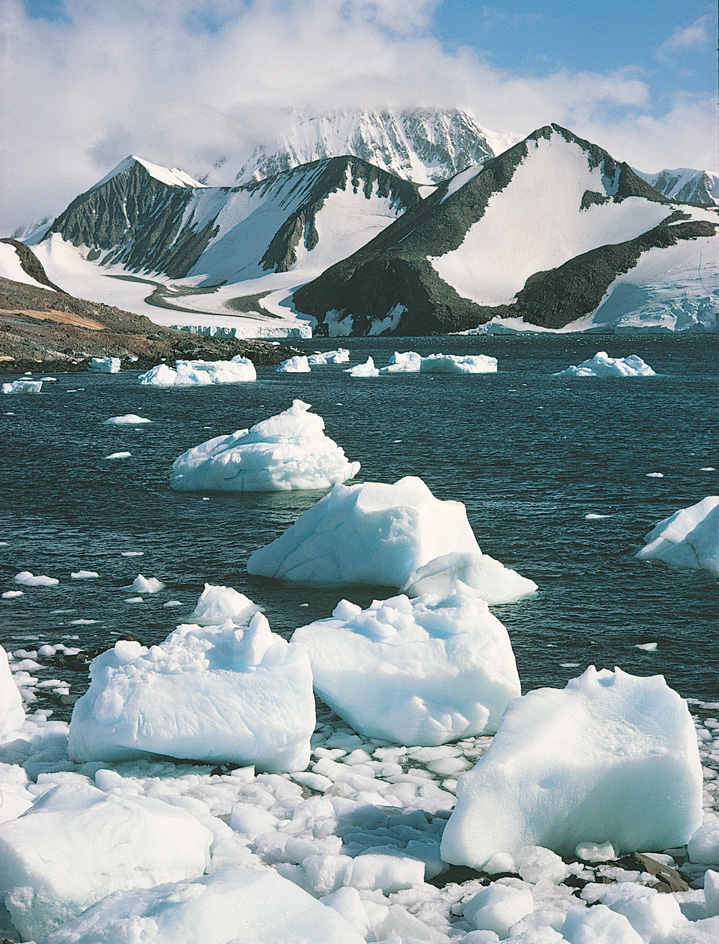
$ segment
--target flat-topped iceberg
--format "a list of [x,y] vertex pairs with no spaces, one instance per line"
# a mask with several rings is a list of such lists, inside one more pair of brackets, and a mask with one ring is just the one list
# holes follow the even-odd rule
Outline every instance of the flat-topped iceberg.
[[168,386],[184,386],[222,384],[252,382],[256,380],[256,373],[254,365],[248,358],[237,355],[228,361],[178,360],[173,369],[164,364],[160,364],[139,376],[138,380],[141,385]]
[[309,413],[310,405],[296,398],[291,408],[258,423],[250,429],[241,429],[232,434],[213,438],[185,452],[174,461],[171,474],[171,486],[177,490],[271,491],[298,489],[323,489],[355,477],[361,464],[347,459],[342,448],[324,433],[325,424],[321,416]]
[[407,352],[394,352],[386,367],[381,368],[380,373],[414,373],[418,372],[433,373],[459,373],[463,374],[478,373],[496,373],[498,363],[496,358],[486,355],[455,355],[433,354],[421,357],[417,352],[409,351]]
[[334,364],[349,363],[350,353],[349,349],[340,348],[335,350],[324,352],[318,352],[308,356],[308,362],[310,366],[325,366],[329,364]]
[[75,705],[70,726],[69,753],[77,761],[120,761],[156,755],[216,763],[234,763],[272,772],[303,770],[308,765],[315,714],[309,658],[271,631],[266,618],[258,611],[244,628],[229,620],[221,625],[181,625],[160,644],[149,649],[133,641],[121,641],[91,662],[89,689]]
[[3,383],[1,389],[3,394],[39,394],[42,389],[42,380],[35,381],[24,379],[20,379],[15,381]]
[[418,567],[441,555],[457,552],[479,552],[479,547],[467,519],[465,507],[461,502],[440,500],[434,497],[425,483],[417,477],[405,477],[394,484],[370,483],[350,486],[336,485],[331,492],[301,515],[293,525],[272,543],[254,552],[248,560],[248,573],[326,586],[339,586],[357,584],[381,585],[400,588]]
[[402,595],[374,603],[365,610],[343,599],[331,616],[295,630],[291,645],[309,653],[315,689],[322,699],[362,735],[405,745],[435,746],[467,736],[494,733],[509,700],[520,694],[520,684],[512,648],[506,629],[475,594],[456,593],[446,598],[424,596],[414,600]]
[[306,355],[296,355],[280,363],[276,368],[277,372],[299,373],[305,373],[310,372],[311,368]]
[[119,372],[121,368],[121,359],[118,357],[92,357],[89,364],[89,369],[96,372],[109,373],[113,374]]
[[657,559],[673,567],[695,569],[705,569],[719,575],[719,496],[708,496],[698,503],[680,510],[663,520],[644,537],[647,543],[635,556],[640,559]]
[[119,890],[149,888],[164,882],[183,881],[201,876],[208,863],[213,834],[191,814],[159,799],[105,793],[76,774],[71,782],[63,783],[42,794],[24,814],[3,824],[0,833],[0,891],[13,922],[25,940],[45,941],[48,934],[98,901]]
[[662,675],[646,678],[589,667],[581,677],[571,680],[563,690],[545,689],[535,690],[509,704],[490,748],[473,769],[460,777],[457,790],[457,804],[443,835],[441,850],[443,861],[482,869],[495,854],[514,853],[525,845],[542,845],[562,855],[572,856],[580,843],[610,844],[617,853],[641,850],[660,850],[684,845],[702,822],[702,775],[695,730],[686,702],[667,685]]
[[655,371],[637,355],[631,355],[625,358],[610,358],[606,352],[598,352],[594,357],[583,361],[580,365],[571,366],[555,374],[555,376],[584,377],[598,377],[615,376],[619,377],[640,376],[655,376]]
[[21,727],[25,719],[25,715],[21,695],[13,679],[5,649],[0,644],[0,736],[16,731]]
[[473,592],[490,605],[504,604],[516,601],[538,589],[537,584],[482,552],[456,552],[436,558],[412,572],[400,591],[410,597],[417,597],[427,593],[447,597],[458,590]]

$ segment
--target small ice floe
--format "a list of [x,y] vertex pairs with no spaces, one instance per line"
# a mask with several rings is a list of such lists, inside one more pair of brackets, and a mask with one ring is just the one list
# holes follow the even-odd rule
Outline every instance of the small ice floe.
[[335,609],[331,619],[320,620],[295,631],[291,645],[309,653],[315,688],[320,697],[360,734],[404,745],[434,746],[464,737],[494,732],[509,701],[521,693],[514,655],[505,627],[490,613],[487,605],[474,594],[458,592],[448,597],[424,596],[412,601],[403,595],[375,602],[365,610],[343,599]]
[[702,467],[701,469],[700,467],[700,471],[707,472],[712,472],[716,471],[716,467]]
[[649,643],[638,644],[634,647],[640,650],[648,652],[653,652],[657,650],[658,644],[657,642],[647,642]]
[[120,556],[127,557],[133,557],[144,556],[144,552],[140,551],[122,551]]
[[228,361],[177,360],[174,370],[163,363],[138,376],[138,382],[142,385],[151,385],[164,387],[179,386],[190,386],[252,382],[256,381],[256,373],[254,365],[248,358],[237,355]]
[[95,619],[78,618],[70,621],[70,625],[91,625],[95,624],[99,621]]
[[250,556],[247,567],[250,574],[328,586],[359,584],[379,585],[400,588],[417,568],[442,555],[458,552],[478,553],[480,549],[468,521],[464,504],[454,501],[442,501],[434,497],[425,483],[417,477],[405,477],[394,484],[366,483],[359,485],[335,485],[332,491],[301,515],[295,523],[272,543],[256,551]]
[[42,387],[42,381],[33,381],[24,379],[20,379],[15,381],[3,383],[1,389],[3,394],[40,394]]
[[125,414],[108,418],[105,422],[106,425],[135,425],[149,423],[153,422],[150,419],[142,417],[136,414]]
[[163,608],[175,608],[184,606],[185,604],[182,603],[182,601],[175,600],[171,600],[163,603]]
[[130,586],[125,589],[130,589],[142,594],[153,594],[159,592],[166,585],[157,578],[153,577],[147,578],[143,575],[139,574]]
[[105,456],[105,459],[110,460],[118,460],[127,458],[131,457],[131,453],[128,451],[119,451]]
[[370,356],[366,362],[345,370],[351,378],[374,378],[379,376],[379,371],[374,364],[373,358]]
[[589,667],[581,677],[571,680],[563,690],[539,689],[509,703],[490,748],[473,770],[461,776],[457,789],[457,803],[442,838],[442,860],[481,869],[495,854],[513,852],[529,843],[544,846],[561,855],[572,855],[580,842],[610,842],[618,854],[639,849],[665,849],[684,845],[702,822],[702,774],[695,729],[685,701],[659,676],[645,678]]
[[247,429],[241,429],[229,435],[216,437],[188,450],[174,461],[171,474],[171,487],[183,490],[270,491],[298,489],[325,489],[354,477],[360,469],[360,463],[347,460],[342,448],[324,433],[325,424],[321,417],[309,412],[311,406],[296,398],[290,408]]
[[307,356],[301,355],[296,355],[284,361],[276,367],[276,372],[299,373],[305,373],[310,372],[311,368]]
[[13,579],[15,583],[27,586],[55,586],[59,584],[59,579],[41,575],[34,575],[28,571],[23,571],[16,574]]
[[472,592],[491,605],[512,603],[538,590],[537,584],[482,552],[456,552],[435,558],[412,573],[400,590],[409,597],[417,597],[427,593],[444,597],[457,591]]
[[99,573],[94,571],[84,570],[79,570],[79,571],[71,573],[71,578],[77,580],[92,579],[99,578]]
[[609,376],[624,377],[655,376],[654,370],[636,355],[631,355],[625,358],[610,358],[606,352],[598,352],[594,357],[584,361],[578,365],[569,367],[556,373],[555,376],[581,377],[605,377]]
[[340,348],[326,352],[321,352],[309,355],[307,359],[310,366],[325,366],[329,364],[334,364],[349,363],[350,353],[349,349]]
[[705,569],[715,574],[719,574],[719,496],[708,496],[698,503],[678,511],[662,521],[644,537],[647,543],[635,556],[641,560],[657,559],[673,567],[695,569]]
[[307,654],[272,632],[265,617],[258,611],[244,627],[228,619],[220,625],[181,625],[160,644],[149,649],[136,642],[121,641],[92,661],[90,688],[75,705],[70,726],[69,754],[78,761],[120,761],[157,754],[181,759],[255,766],[263,771],[280,772],[306,769],[310,756],[310,738],[316,722],[310,663]]
[[663,478],[665,474],[660,472],[656,471],[655,472],[651,472],[646,474],[646,477],[659,478]]
[[45,376],[41,378],[42,383],[43,382],[57,382],[57,378],[55,377],[49,376]]
[[118,357],[92,357],[88,366],[88,369],[95,372],[108,373],[112,374],[120,372],[121,367],[121,359]]
[[44,941],[51,932],[99,900],[120,890],[149,888],[162,883],[194,879],[203,873],[208,863],[213,834],[191,814],[159,799],[127,795],[117,796],[99,789],[76,775],[72,782],[62,783],[44,792],[22,816],[3,825],[0,835],[0,889],[14,924],[26,940]]
[[124,602],[134,604],[137,603],[145,603],[143,596],[136,596],[134,597],[126,598]]
[[609,515],[594,513],[589,513],[584,516],[586,520],[597,520],[604,519],[612,516]]
[[24,591],[20,590],[10,590],[2,593],[2,599],[11,599],[19,597],[24,595]]
[[5,649],[0,644],[0,737],[16,731],[23,725],[25,719],[22,698],[13,678]]

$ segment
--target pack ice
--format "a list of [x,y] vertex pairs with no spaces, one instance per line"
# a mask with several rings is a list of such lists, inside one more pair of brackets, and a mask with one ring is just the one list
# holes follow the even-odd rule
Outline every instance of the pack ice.
[[213,833],[190,814],[158,799],[106,793],[76,775],[71,782],[62,783],[43,793],[25,813],[0,827],[0,892],[14,924],[26,940],[44,941],[49,933],[107,895],[122,889],[149,888],[164,882],[175,882],[201,876],[208,863]]
[[586,377],[598,377],[615,376],[619,377],[636,376],[655,376],[655,371],[637,355],[631,355],[625,358],[610,358],[606,352],[598,352],[594,357],[583,361],[580,365],[571,366],[555,374],[555,376]]
[[453,552],[479,552],[479,547],[467,519],[465,507],[461,502],[440,500],[434,497],[425,483],[417,477],[405,477],[394,484],[372,483],[351,486],[335,485],[332,491],[301,515],[293,525],[272,543],[254,552],[248,560],[248,573],[326,586],[363,584],[401,587],[416,569],[436,557]]
[[535,690],[509,704],[491,746],[472,771],[459,778],[456,804],[441,841],[442,858],[448,862],[482,869],[496,853],[514,853],[526,844],[542,846],[571,857],[579,844],[609,842],[617,853],[639,850],[659,850],[684,845],[702,822],[702,775],[694,726],[685,701],[668,687],[662,676],[639,678],[618,669],[597,671],[593,666],[562,690],[546,689]]
[[99,656],[90,665],[90,688],[75,704],[70,725],[69,752],[76,761],[121,761],[156,755],[215,763],[230,762],[274,772],[304,770],[309,762],[310,738],[316,724],[309,657],[272,632],[265,617],[248,601],[239,611],[250,623],[241,627],[232,618],[219,624],[211,622],[224,609],[238,606],[223,593],[214,594],[206,588],[198,604],[199,617],[205,625],[185,624],[173,631],[162,644],[147,648],[134,641],[120,641]]
[[719,576],[719,496],[708,496],[698,503],[678,511],[660,522],[645,537],[647,544],[635,556],[641,560],[656,559],[674,567],[694,569],[705,569]]
[[160,364],[139,376],[138,380],[141,385],[168,386],[181,386],[223,384],[256,381],[256,370],[250,359],[237,355],[228,361],[177,360],[174,370],[165,364]]
[[171,484],[174,489],[193,490],[274,491],[296,489],[322,489],[355,477],[361,463],[348,461],[341,447],[324,433],[324,421],[320,416],[309,413],[310,405],[296,398],[290,408],[247,429],[241,429],[229,435],[215,437],[185,452],[174,461],[171,474]]
[[474,594],[460,592],[446,598],[423,596],[414,600],[402,595],[374,603],[365,610],[343,599],[330,618],[296,629],[290,646],[309,653],[316,692],[360,734],[408,746],[435,746],[467,736],[494,732],[509,701],[521,692],[512,646],[505,628],[489,611],[487,604]]
[[25,715],[21,695],[13,679],[5,649],[0,644],[0,736],[13,732],[21,727],[25,719]]

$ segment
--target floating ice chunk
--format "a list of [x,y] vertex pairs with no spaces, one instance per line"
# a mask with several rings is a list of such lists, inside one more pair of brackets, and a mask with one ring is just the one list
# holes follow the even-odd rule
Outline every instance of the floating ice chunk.
[[502,604],[516,601],[538,589],[536,584],[489,556],[480,552],[464,552],[440,556],[420,567],[409,576],[401,592],[412,598],[428,593],[443,596],[449,596],[458,589],[473,591],[490,605]]
[[531,890],[527,887],[521,888],[506,884],[494,883],[476,893],[464,906],[464,919],[473,929],[493,931],[501,938],[507,937],[512,926],[535,909]]
[[394,352],[389,361],[388,365],[380,370],[383,373],[420,372],[422,357],[418,353],[411,351],[407,352]]
[[307,359],[310,366],[324,366],[330,364],[334,364],[349,363],[350,353],[349,349],[340,348],[326,352],[321,352],[309,355]]
[[589,513],[585,515],[585,520],[598,520],[607,518],[612,516],[603,514],[593,513]]
[[695,830],[688,843],[688,854],[691,862],[701,864],[719,866],[719,819],[713,816]]
[[137,643],[120,642],[91,662],[91,686],[75,705],[70,726],[69,750],[72,757],[80,761],[102,760],[116,761],[156,755],[215,763],[230,762],[274,772],[301,770],[309,763],[310,741],[315,721],[311,671],[308,656],[272,632],[264,615],[256,612],[247,628],[228,622],[221,626],[181,625],[161,644],[148,649]]
[[5,649],[0,644],[0,736],[16,731],[21,727],[25,719],[25,715],[22,702],[22,698],[13,678]]
[[83,579],[88,579],[99,578],[99,573],[97,572],[86,570],[82,570],[71,573],[71,578],[76,580]]
[[171,484],[173,488],[187,490],[273,491],[296,489],[323,489],[355,477],[361,464],[348,461],[342,448],[324,434],[324,421],[320,416],[310,413],[310,405],[296,398],[291,408],[258,423],[250,429],[241,429],[230,435],[215,437],[185,452],[175,460],[172,467]]
[[25,379],[20,379],[12,382],[2,383],[2,394],[40,394],[42,387],[42,381],[33,381]]
[[163,363],[138,376],[138,382],[142,385],[169,386],[188,386],[252,382],[256,380],[256,373],[254,365],[249,359],[237,355],[229,361],[177,360],[174,370]]
[[253,870],[232,865],[192,881],[144,889],[124,891],[108,897],[51,935],[46,944],[97,944],[101,941],[122,944],[216,944],[248,942],[255,944],[364,944],[364,938],[334,909],[319,902],[309,894],[271,869]]
[[655,376],[655,371],[636,355],[631,355],[625,358],[610,358],[606,352],[598,352],[594,357],[584,361],[579,365],[569,367],[555,374],[555,376],[584,377],[620,376],[624,377],[631,376]]
[[497,358],[486,355],[454,355],[432,354],[421,359],[420,371],[426,373],[458,373],[465,374],[488,373],[497,373]]
[[422,480],[416,477],[405,477],[394,484],[368,483],[353,486],[335,485],[332,491],[300,516],[293,525],[272,543],[254,552],[248,560],[248,573],[327,586],[363,584],[401,587],[413,571],[436,557],[454,552],[480,552],[467,518],[463,503],[436,499]]
[[137,381],[142,385],[167,386],[174,386],[177,379],[177,371],[163,363],[155,366],[139,376]]
[[642,644],[636,644],[635,648],[648,652],[653,652],[657,650],[658,644],[657,642],[650,642]]
[[545,846],[560,854],[571,855],[579,842],[611,843],[618,853],[642,849],[661,849],[684,845],[701,822],[702,776],[695,731],[686,703],[658,676],[645,678],[589,667],[581,677],[571,680],[563,690],[541,688],[509,704],[490,748],[473,770],[459,777],[456,806],[442,838],[442,857],[445,861],[480,868],[494,853],[514,852],[527,843]]
[[24,591],[18,590],[9,590],[11,591],[6,591],[2,593],[2,599],[11,599],[19,597],[24,595]]
[[112,417],[106,420],[104,424],[117,425],[132,425],[143,424],[152,422],[150,419],[142,417],[136,414],[126,414],[123,415]]
[[366,362],[345,370],[351,378],[373,378],[379,376],[379,371],[374,364],[373,358],[370,356]]
[[15,583],[27,586],[54,586],[59,584],[59,579],[41,575],[34,575],[28,571],[22,571],[15,575],[13,579]]
[[165,584],[155,577],[146,578],[140,573],[130,586],[125,589],[132,589],[138,593],[154,594],[164,588]]
[[647,544],[635,556],[640,559],[658,559],[673,567],[696,569],[706,569],[715,574],[719,574],[719,496],[708,496],[698,503],[680,510],[660,522],[645,538]]
[[310,371],[310,365],[308,361],[308,357],[303,355],[296,355],[284,361],[276,367],[277,372],[288,372],[290,373],[301,372],[305,373]]
[[259,608],[246,596],[230,587],[210,585],[206,583],[203,591],[193,612],[189,618],[191,622],[203,626],[216,624],[221,625],[229,621],[238,626],[247,626]]
[[3,825],[0,831],[0,891],[15,926],[28,939],[42,941],[53,930],[105,896],[122,889],[138,889],[200,876],[208,864],[212,833],[188,813],[157,799],[121,796],[105,793],[85,782],[62,783],[42,795],[25,814]]
[[92,357],[89,365],[89,369],[96,372],[111,373],[113,374],[119,372],[121,368],[121,359],[118,357]]
[[128,451],[119,451],[105,456],[105,459],[110,460],[114,460],[123,459],[131,457],[131,453]]
[[427,596],[411,601],[405,595],[374,603],[365,611],[343,599],[329,618],[295,630],[291,645],[309,653],[315,688],[321,698],[363,736],[380,738],[404,745],[437,745],[467,736],[494,732],[509,700],[520,694],[520,685],[510,641],[504,626],[490,613],[486,603],[474,595],[457,594],[447,598]]
[[561,929],[561,940],[574,944],[646,944],[643,939],[633,928],[625,916],[612,911],[604,905],[597,905],[588,909],[575,908],[568,911]]
[[646,474],[646,477],[660,478],[664,478],[664,474],[660,472],[652,472]]
[[425,878],[425,864],[418,859],[400,855],[370,853],[357,856],[347,865],[343,881],[344,886],[370,890],[380,890],[386,895],[422,884]]

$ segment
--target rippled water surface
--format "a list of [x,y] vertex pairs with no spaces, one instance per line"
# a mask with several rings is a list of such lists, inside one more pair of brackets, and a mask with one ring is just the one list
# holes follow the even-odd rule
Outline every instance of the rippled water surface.
[[[281,410],[299,396],[326,420],[326,432],[363,466],[357,479],[391,482],[405,475],[420,475],[439,498],[464,501],[481,549],[539,583],[539,593],[517,604],[493,608],[510,633],[525,690],[547,685],[560,686],[591,664],[645,674],[662,673],[685,697],[719,700],[719,584],[708,572],[682,571],[633,559],[647,531],[664,517],[719,490],[719,459],[717,428],[717,346],[714,338],[460,337],[456,338],[349,340],[353,364],[371,355],[383,367],[394,350],[495,355],[500,367],[497,375],[391,375],[372,380],[353,380],[338,366],[314,368],[311,374],[283,374],[261,367],[255,384],[165,390],[138,386],[136,371],[116,375],[60,374],[36,396],[3,396],[0,402],[2,516],[0,556],[0,590],[14,589],[12,578],[21,569],[59,578],[57,588],[26,588],[22,597],[0,600],[0,643],[13,650],[60,642],[87,650],[110,645],[118,635],[132,635],[147,643],[158,642],[191,612],[205,581],[236,587],[265,609],[273,628],[289,636],[295,627],[328,615],[341,595],[363,605],[392,593],[381,587],[320,591],[247,576],[245,563],[251,552],[275,538],[323,493],[311,492],[245,495],[172,492],[168,485],[171,462],[191,445],[250,425]],[[653,378],[565,379],[552,373],[595,354],[601,346],[612,356],[641,355],[659,374]],[[165,590],[130,604],[128,586],[138,573],[162,579]],[[87,673],[53,666],[53,677],[69,679],[73,696],[85,690]],[[153,421],[142,426],[107,426],[107,417],[134,412]],[[98,571],[96,580],[72,580],[71,571]],[[132,452],[124,461],[105,458],[118,450]],[[653,653],[635,648],[649,641],[659,644]],[[69,716],[69,705],[54,706],[58,716]],[[184,607],[162,606],[177,599]]]

